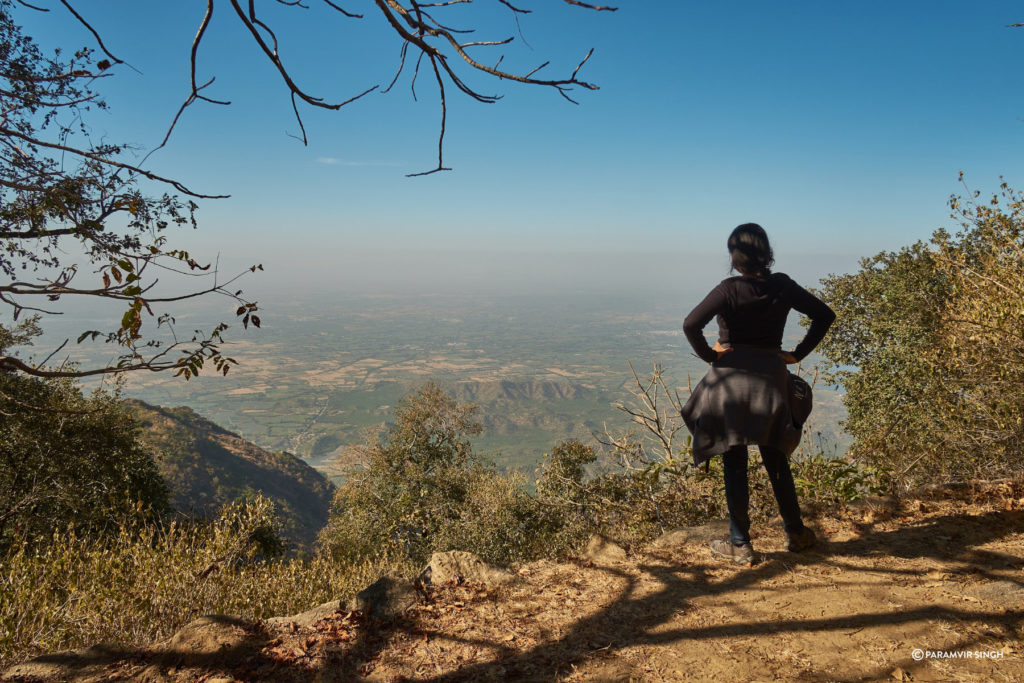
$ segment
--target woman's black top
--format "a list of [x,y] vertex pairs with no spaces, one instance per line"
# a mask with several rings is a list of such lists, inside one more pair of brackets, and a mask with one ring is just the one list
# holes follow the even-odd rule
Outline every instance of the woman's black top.
[[783,273],[772,273],[766,278],[740,276],[723,279],[685,319],[683,329],[697,356],[710,363],[717,359],[717,354],[706,341],[703,330],[713,316],[717,316],[719,328],[719,342],[724,346],[740,344],[780,350],[788,311],[794,309],[808,316],[812,323],[803,339],[791,353],[799,361],[809,354],[823,338],[835,318],[834,312],[824,303]]

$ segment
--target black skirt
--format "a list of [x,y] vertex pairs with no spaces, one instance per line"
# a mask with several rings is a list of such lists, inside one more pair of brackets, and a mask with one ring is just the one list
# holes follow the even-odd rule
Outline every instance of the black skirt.
[[779,355],[779,350],[737,345],[733,351],[716,360],[699,384],[694,388],[681,414],[692,435],[692,450],[695,465],[738,445],[764,445],[778,449],[789,455],[796,449],[801,437],[801,427],[795,424],[789,402],[789,374],[785,363]]

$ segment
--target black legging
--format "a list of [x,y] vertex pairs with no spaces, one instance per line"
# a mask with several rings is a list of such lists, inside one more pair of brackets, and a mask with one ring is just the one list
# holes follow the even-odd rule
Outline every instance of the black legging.
[[[732,447],[722,455],[723,463],[726,500],[730,519],[730,539],[735,546],[750,542],[749,495],[748,472],[747,467],[748,451],[746,445]],[[762,461],[768,474],[784,525],[787,534],[797,533],[804,528],[802,521],[793,478],[787,456],[780,450],[765,446],[759,446]]]

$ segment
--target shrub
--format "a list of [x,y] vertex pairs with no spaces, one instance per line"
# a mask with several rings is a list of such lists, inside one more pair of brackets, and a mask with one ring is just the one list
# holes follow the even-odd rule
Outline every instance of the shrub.
[[474,419],[476,406],[460,404],[436,384],[428,383],[403,398],[395,408],[393,423],[372,444],[361,448],[365,467],[352,473],[336,493],[329,522],[319,537],[319,548],[332,557],[351,562],[383,552],[407,558],[413,563],[425,563],[432,552],[457,549],[473,552],[489,561],[503,563],[533,559],[543,552],[542,534],[547,524],[519,475],[500,473],[473,454],[468,436],[479,433],[481,427]]
[[558,443],[550,453],[544,454],[538,473],[536,496],[548,523],[548,542],[552,555],[563,554],[582,547],[590,534],[600,527],[595,516],[598,505],[592,486],[584,483],[586,467],[596,462],[597,456],[593,448],[574,440]]
[[450,525],[440,529],[435,545],[436,550],[467,550],[490,562],[501,563],[521,562],[562,554],[555,533],[558,529],[557,522],[527,489],[525,478],[519,473],[501,473],[489,467],[477,467],[470,470],[468,488],[469,494],[457,519]]
[[882,493],[887,487],[886,483],[889,471],[863,465],[844,457],[836,457],[819,452],[793,461],[792,466],[797,492],[802,504],[810,503],[817,508],[840,508],[868,494]]
[[821,294],[838,314],[837,321],[821,346],[828,380],[845,388],[846,429],[855,439],[850,455],[859,463],[878,468],[891,468],[893,483],[905,486],[954,479],[1018,475],[1024,465],[1024,309],[1019,302],[1024,301],[1024,199],[1004,184],[1000,193],[979,204],[977,191],[969,198],[953,197],[949,203],[960,228],[954,236],[940,229],[930,241],[862,260],[859,272],[824,279]]
[[169,510],[167,489],[151,456],[137,442],[138,425],[114,394],[99,392],[84,397],[74,382],[66,379],[40,380],[0,371],[0,546],[0,552],[16,538],[25,541],[44,539],[71,526],[78,534],[116,526],[128,516],[139,514],[135,504],[142,502],[144,512],[156,516]]

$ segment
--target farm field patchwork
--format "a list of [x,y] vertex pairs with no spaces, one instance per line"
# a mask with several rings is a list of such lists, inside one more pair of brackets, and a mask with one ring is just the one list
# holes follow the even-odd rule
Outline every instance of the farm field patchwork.
[[[266,304],[262,327],[229,344],[228,353],[240,362],[226,377],[204,375],[187,382],[164,375],[131,376],[124,393],[163,406],[187,405],[199,413],[267,449],[292,451],[335,477],[347,446],[364,441],[388,420],[392,408],[410,388],[429,380],[439,382],[461,401],[477,403],[484,432],[474,443],[478,451],[501,466],[532,473],[543,453],[565,438],[593,441],[593,433],[605,428],[628,429],[626,417],[614,408],[615,402],[627,399],[632,377],[627,361],[644,377],[656,362],[685,398],[687,381],[697,382],[707,366],[693,355],[680,329],[685,309],[680,304],[649,310],[634,302],[576,295],[543,298],[466,295],[436,296],[351,296],[320,300],[300,299]],[[843,411],[837,394],[819,385],[811,434],[821,431],[828,441],[844,441],[837,425]],[[803,332],[793,319],[786,343],[792,343]]]

